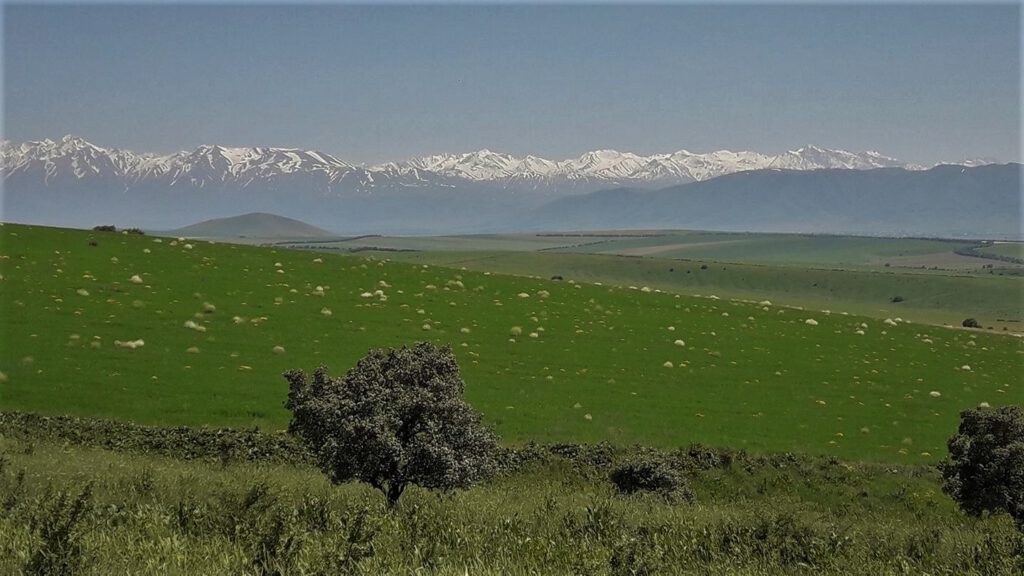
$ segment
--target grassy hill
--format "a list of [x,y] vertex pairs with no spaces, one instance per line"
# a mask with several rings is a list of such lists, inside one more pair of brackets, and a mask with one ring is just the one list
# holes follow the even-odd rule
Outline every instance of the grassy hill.
[[554,276],[621,286],[646,286],[684,295],[716,295],[720,297],[758,301],[768,299],[779,304],[869,316],[881,320],[887,317],[901,317],[924,323],[959,326],[964,318],[975,317],[986,327],[1017,332],[1024,328],[1021,322],[1024,311],[1024,284],[1020,277],[902,270],[889,268],[853,269],[669,259],[619,255],[504,251],[444,252],[381,252],[377,256],[419,264],[442,265],[496,273],[527,275],[545,278]]
[[128,419],[143,423],[283,427],[286,422],[284,370],[325,364],[340,374],[372,347],[397,346],[423,340],[453,345],[467,382],[467,397],[507,441],[607,441],[665,446],[702,442],[759,451],[803,451],[859,459],[930,462],[940,457],[961,410],[984,401],[994,405],[1021,402],[1020,374],[1024,344],[1017,338],[832,313],[812,312],[770,304],[660,293],[656,290],[554,281],[367,258],[14,225],[0,227],[0,311],[4,319],[0,345],[0,370],[5,374],[0,408]]
[[212,219],[167,232],[168,235],[196,238],[237,238],[241,237],[266,239],[279,238],[297,239],[334,237],[337,235],[298,220],[267,213],[251,213],[233,217]]

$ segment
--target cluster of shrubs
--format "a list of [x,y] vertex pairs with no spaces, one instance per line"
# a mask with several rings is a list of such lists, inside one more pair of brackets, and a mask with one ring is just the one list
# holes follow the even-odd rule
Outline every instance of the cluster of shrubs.
[[[112,225],[98,225],[93,227],[93,231],[100,232],[118,232],[116,226]],[[123,229],[122,232],[126,234],[145,235],[144,231],[136,227]]]
[[203,459],[224,461],[264,461],[303,464],[312,462],[312,457],[302,442],[287,433],[272,434],[253,429],[247,430],[144,426],[126,422],[65,416],[44,416],[32,413],[16,412],[0,412],[0,433],[27,440],[42,439],[82,446],[103,448],[118,451],[153,454],[186,460]]
[[[246,430],[148,426],[119,421],[69,416],[46,416],[33,413],[11,411],[0,413],[0,433],[24,440],[38,439],[125,452],[154,454],[186,460],[249,461],[310,465],[316,461],[301,439],[290,434],[264,432],[255,428]],[[701,470],[739,468],[749,472],[768,467],[781,469],[838,466],[838,460],[807,455],[786,453],[751,455],[742,450],[708,447],[698,444],[675,450],[658,450],[642,447],[620,447],[608,443],[586,444],[563,443],[547,444],[529,443],[519,447],[499,447],[495,456],[496,470],[503,475],[513,475],[529,467],[547,465],[557,461],[568,462],[586,475],[624,478],[634,474],[658,476],[663,470],[671,469],[678,475]],[[628,492],[647,489],[645,480],[636,482],[637,490],[622,490]]]
[[[608,478],[620,494],[653,493],[670,499],[688,501],[693,499],[685,478],[687,474],[714,469],[737,469],[751,474],[763,468],[792,469],[809,474],[816,472],[841,482],[850,469],[835,458],[787,453],[751,455],[742,450],[718,449],[695,444],[687,448],[665,451],[639,447],[618,447],[607,443],[538,445],[531,443],[519,448],[494,447],[493,468],[500,474],[511,475],[531,466],[566,460],[587,476]],[[312,451],[298,437],[283,433],[266,433],[258,430],[208,429],[144,426],[130,423],[65,416],[45,416],[20,412],[0,412],[0,434],[28,440],[36,438],[84,446],[189,459],[278,462],[299,465],[315,465],[317,460]],[[938,466],[944,480],[943,488],[969,515],[1006,511],[1024,532],[1024,448],[1024,410],[1014,405],[995,409],[981,408],[962,412],[960,430],[949,441],[950,457]],[[465,487],[461,485],[425,486],[442,488]],[[349,479],[363,479],[353,474]]]

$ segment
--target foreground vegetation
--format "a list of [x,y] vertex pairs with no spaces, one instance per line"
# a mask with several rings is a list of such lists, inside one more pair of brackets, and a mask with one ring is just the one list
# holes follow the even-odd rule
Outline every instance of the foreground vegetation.
[[[662,267],[632,287],[600,285],[581,268],[558,268],[565,280],[552,281],[545,267],[543,279],[344,256],[105,233],[9,225],[0,227],[0,385],[0,408],[120,419],[149,424],[285,428],[286,371],[326,364],[338,374],[372,348],[398,346],[421,340],[452,345],[467,385],[466,398],[507,442],[609,442],[669,447],[695,442],[738,447],[753,452],[806,452],[877,461],[936,463],[961,410],[986,402],[993,406],[1023,403],[1019,379],[1024,341],[987,332],[936,328],[894,313],[890,319],[788,307],[756,300],[731,301],[700,288],[703,297],[658,292],[660,274],[692,277],[724,271]],[[1017,278],[966,278],[977,286],[956,294],[1008,308],[1019,308],[1016,292],[999,283]],[[943,291],[927,283],[902,293],[908,304],[927,290]]]
[[[930,466],[846,463],[830,458],[787,454],[759,455],[695,447],[672,451],[569,445],[531,446],[502,453],[502,472],[488,483],[461,492],[433,493],[412,486],[392,510],[379,492],[363,484],[331,485],[317,470],[280,452],[214,448],[202,440],[212,433],[230,447],[278,445],[285,437],[251,432],[173,430],[67,419],[48,419],[8,413],[0,415],[0,572],[9,573],[174,574],[794,574],[1017,574],[1024,566],[1024,539],[1007,515],[966,518],[940,490],[938,473]],[[619,496],[607,478],[616,463],[639,457],[664,459],[680,472],[688,487],[679,497],[646,494]]]

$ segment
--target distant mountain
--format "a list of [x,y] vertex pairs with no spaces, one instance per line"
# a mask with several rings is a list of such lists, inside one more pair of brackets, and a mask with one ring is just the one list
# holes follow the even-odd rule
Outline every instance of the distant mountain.
[[167,232],[171,235],[198,238],[286,238],[291,239],[333,237],[338,235],[297,220],[268,213],[250,213],[232,217],[208,220]]
[[770,155],[747,151],[735,152],[724,150],[707,153],[693,153],[683,149],[674,153],[645,156],[611,150],[599,150],[585,153],[579,158],[557,161],[530,156],[520,158],[487,150],[462,154],[447,154],[424,157],[406,162],[381,165],[399,170],[416,169],[426,172],[475,181],[530,184],[536,187],[571,184],[586,185],[630,184],[646,187],[704,180],[735,172],[771,168],[809,170],[829,168],[868,169],[886,167],[921,168],[872,151],[857,153],[808,146],[778,155]]
[[[686,183],[710,184],[724,177],[748,178],[744,174],[805,173],[820,182],[819,199],[810,192],[799,197],[805,206],[874,203],[877,208],[889,200],[857,187],[847,199],[830,196],[831,180],[846,181],[842,173],[887,174],[878,178],[880,184],[933,172],[872,151],[857,153],[809,146],[777,155],[726,151],[695,153],[684,150],[648,156],[610,150],[596,150],[572,159],[555,161],[533,156],[518,157],[487,150],[462,154],[443,154],[370,166],[357,166],[322,152],[297,149],[208,145],[168,155],[143,154],[115,148],[104,148],[72,135],[61,139],[22,143],[0,142],[0,171],[3,195],[1,218],[12,221],[84,227],[105,224],[163,230],[203,220],[249,212],[290,215],[316,226],[346,234],[381,233],[404,234],[463,233],[534,229],[543,221],[545,227],[560,228],[582,220],[589,209],[593,220],[606,222],[612,227],[630,227],[637,221],[693,222],[736,230],[744,222],[755,224],[754,205],[734,206],[733,221],[707,215],[722,200],[712,194],[698,203],[684,203],[692,219],[657,209],[647,216],[637,211],[655,196],[643,196],[642,204],[621,206],[606,215],[594,210],[595,202],[619,202],[614,193],[604,192],[587,200],[586,194],[617,188],[652,191],[683,186],[671,194],[682,196],[725,184],[688,188]],[[850,217],[848,231],[895,229],[894,221],[915,216],[894,212],[883,226]],[[910,222],[905,228],[922,231],[954,228]],[[774,226],[791,226],[793,213],[783,211]],[[886,183],[882,188],[898,198],[903,191]],[[964,166],[984,167],[988,160],[971,159]],[[768,186],[764,176],[750,176],[752,182]],[[564,220],[549,216],[559,210],[569,211]],[[928,204],[928,197],[916,193],[914,200]],[[959,230],[980,228],[967,221]],[[746,194],[770,194],[764,187]]]
[[611,228],[654,229],[672,228],[735,231],[855,234],[898,236],[986,237],[1021,238],[1021,164],[1006,164],[975,167],[944,165],[922,171],[889,168],[872,170],[759,170],[726,175],[715,179],[656,190],[614,189],[559,199],[534,210],[522,221],[532,230],[607,229]]
[[486,183],[505,188],[552,188],[590,191],[613,184],[650,187],[705,180],[733,172],[770,168],[805,170],[828,168],[869,169],[884,167],[921,168],[875,152],[855,153],[809,146],[777,155],[722,150],[703,154],[686,151],[646,156],[612,150],[595,150],[577,158],[555,161],[533,156],[519,157],[487,150],[460,154],[442,154],[366,167],[350,164],[323,152],[297,149],[208,145],[168,155],[142,154],[115,148],[104,148],[69,134],[58,141],[46,140],[16,144],[6,141],[0,144],[0,158],[4,180],[37,179],[50,186],[76,181],[101,181],[112,187],[127,189],[157,185],[172,187],[284,188],[298,185],[325,193],[357,193],[392,187],[451,187],[468,182]]

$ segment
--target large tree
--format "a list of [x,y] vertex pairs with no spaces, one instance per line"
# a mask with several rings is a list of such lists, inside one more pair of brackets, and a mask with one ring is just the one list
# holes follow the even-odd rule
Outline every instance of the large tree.
[[331,378],[322,365],[309,377],[299,369],[284,373],[291,387],[286,405],[293,415],[288,430],[304,439],[316,456],[321,469],[335,484],[359,479],[382,491],[392,507],[410,484],[435,489],[465,488],[493,473],[497,436],[481,423],[482,416],[462,399],[464,385],[454,355],[449,347],[440,348],[428,343],[419,343],[410,348],[372,350],[341,378]]
[[1019,528],[1024,529],[1024,410],[1017,406],[1006,406],[998,408],[979,408],[962,411],[959,432],[948,440],[949,458],[939,465],[944,478],[943,489],[957,501],[966,513],[977,516],[986,511],[991,513],[1006,512],[1013,517]]

